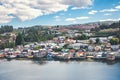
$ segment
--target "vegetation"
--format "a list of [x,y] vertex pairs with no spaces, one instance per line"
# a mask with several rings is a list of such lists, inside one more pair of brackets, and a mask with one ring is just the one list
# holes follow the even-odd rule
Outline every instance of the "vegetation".
[[6,26],[1,26],[0,29],[0,38],[1,42],[0,43],[0,49],[9,48],[14,48],[15,46],[15,42],[14,41],[10,42],[12,41],[8,39],[10,39],[10,34],[1,35],[8,32],[12,32],[13,30],[13,26],[4,25]]
[[39,38],[38,32],[39,31],[33,28],[31,28],[27,30],[23,30],[22,34],[25,42],[38,42],[39,40],[38,36]]
[[93,41],[91,40],[89,40],[89,44],[93,44]]
[[65,49],[67,49],[69,45],[70,44],[66,44],[62,47]]
[[116,32],[96,32],[95,35],[97,37],[106,37],[116,35]]
[[[64,32],[60,34],[55,34],[57,33],[56,31],[53,35],[53,31],[48,28],[40,26],[36,26],[25,28],[20,28],[16,29],[13,31],[13,26],[12,26],[4,25],[6,26],[1,26],[0,29],[0,39],[2,42],[0,44],[0,49],[8,48],[12,48],[18,45],[24,45],[26,43],[32,42],[36,42],[45,41],[53,39],[53,38],[58,36],[60,35],[63,36],[68,33],[66,32]],[[119,44],[120,42],[120,21],[115,23],[114,23],[110,25],[100,25],[100,27],[97,27],[90,30],[92,31],[96,34],[94,35],[100,37],[103,36],[113,36],[116,38],[112,38],[110,41],[111,44],[116,45],[114,44]],[[84,30],[78,29],[79,32],[84,34],[80,35],[82,36],[77,36],[73,38],[76,40],[86,40],[90,38],[86,35],[85,35],[83,31]],[[14,41],[9,41],[10,37],[10,35],[8,34],[7,33],[4,37],[2,34],[7,32],[11,32],[13,33],[14,31],[17,35],[16,40]],[[100,41],[98,37],[96,40],[96,44],[100,44]],[[67,44],[62,48],[67,48],[68,46],[68,44]],[[36,47],[35,50],[39,49],[41,47]],[[59,28],[61,26],[55,26],[55,28]],[[94,42],[90,41],[88,42],[91,44]],[[77,29],[71,28],[72,30],[76,30]],[[56,51],[60,51],[58,50],[60,49],[56,50]]]
[[59,52],[63,49],[59,48],[54,48],[53,51],[58,52]]
[[80,36],[74,37],[74,39],[79,40],[87,40],[89,37],[87,35],[83,34]]
[[40,28],[40,26],[35,26],[30,28],[24,29],[23,28],[22,34],[25,42],[36,42],[49,40],[54,39],[52,38],[56,36],[57,35],[53,35],[47,28]]
[[36,47],[34,47],[34,50],[38,50],[42,48],[39,46]]
[[97,32],[101,30],[106,29],[113,28],[111,29],[120,28],[120,21],[115,23],[114,23],[110,25],[103,25],[105,24],[101,25],[99,26],[101,27],[92,28],[91,31],[93,31]]
[[119,44],[120,41],[119,38],[112,38],[110,41],[110,42],[112,45],[116,45]]
[[100,39],[98,38],[96,38],[96,44],[100,44]]
[[18,36],[16,38],[15,45],[20,45],[24,44],[24,40],[22,34],[20,33],[18,33]]
[[13,26],[12,26],[4,25],[6,26],[1,26],[0,30],[0,34],[2,34],[6,32],[12,32],[13,30]]
[[0,49],[9,48],[14,48],[15,47],[15,43],[13,42],[6,41],[8,42],[4,43],[0,43]]
[[[95,35],[98,36],[114,36],[115,34],[115,36],[120,34],[117,33],[118,32],[120,33],[120,31],[111,31],[112,28],[113,29],[115,29],[120,28],[120,21],[115,23],[114,23],[110,25],[100,25],[100,27],[92,28],[91,31],[95,32]],[[110,29],[111,30],[107,30],[108,29]],[[106,29],[107,31],[105,31]],[[119,37],[120,37],[120,36],[119,36]]]

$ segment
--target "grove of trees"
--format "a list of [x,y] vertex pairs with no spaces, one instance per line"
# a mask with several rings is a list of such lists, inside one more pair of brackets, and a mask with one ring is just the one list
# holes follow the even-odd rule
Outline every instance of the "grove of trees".
[[12,32],[13,30],[13,26],[4,25],[6,26],[1,26],[0,30],[0,34],[7,32]]
[[112,38],[110,41],[110,42],[112,45],[116,45],[119,44],[120,41],[119,38]]
[[[57,35],[51,34],[51,32],[46,28],[43,28],[39,26],[32,26],[34,27],[24,28],[22,29],[21,33],[19,33],[16,39],[16,45],[20,45],[25,43],[28,42],[37,42],[49,40],[54,39],[52,38],[56,36]],[[49,31],[49,33],[47,32]]]
[[83,34],[80,36],[73,37],[75,38],[73,39],[80,40],[85,40],[89,38],[87,35]]

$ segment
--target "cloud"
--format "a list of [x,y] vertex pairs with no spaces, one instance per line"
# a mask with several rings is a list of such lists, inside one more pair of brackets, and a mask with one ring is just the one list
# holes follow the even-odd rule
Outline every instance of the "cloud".
[[[82,9],[80,8],[84,9],[82,8],[87,8],[92,5],[93,5],[93,1],[95,0],[73,0],[75,1],[71,0],[64,0],[63,2],[65,3],[63,4],[70,5],[74,7],[71,9]],[[71,4],[72,4],[73,5],[71,5]]]
[[73,21],[82,20],[89,19],[89,17],[85,16],[81,17],[72,18],[68,18],[64,21]]
[[61,16],[54,16],[54,18],[59,18]]
[[60,16],[54,16],[55,21],[60,21]]
[[112,9],[104,9],[99,12],[114,12],[118,11],[118,9],[114,9],[110,8]]
[[99,12],[115,12],[120,10],[120,5],[117,6],[113,8],[100,10]]
[[81,9],[84,9],[84,6],[83,8],[81,7],[82,8],[76,7],[74,7],[70,9],[74,10]]
[[85,16],[81,17],[76,17],[77,20],[82,20],[89,19],[89,17]]
[[13,11],[7,10],[4,6],[0,6],[0,23],[7,23],[13,19],[14,17],[7,14],[7,13],[11,13]]
[[[5,16],[0,16],[0,23],[7,23],[11,21],[11,20],[15,17],[11,16],[3,15]],[[4,19],[4,17],[5,17],[5,18]]]
[[[54,13],[61,11],[67,11],[69,7],[84,8],[86,8],[92,5],[93,5],[93,0],[73,0],[75,1],[69,0],[0,0],[0,17],[3,16],[5,16],[1,18],[0,23],[6,23],[10,22],[13,18],[17,18],[21,20],[22,21],[30,20],[35,18],[39,16],[46,15]],[[11,14],[11,16],[7,16],[9,15]]]
[[106,13],[103,15],[107,16],[112,15],[110,13]]
[[120,9],[120,5],[115,7],[116,9]]
[[120,19],[120,18],[116,19],[107,19],[99,20],[100,22],[107,21],[119,21]]
[[87,14],[94,14],[98,12],[97,10],[92,10]]
[[64,21],[76,21],[76,18],[68,18]]
[[71,9],[73,10],[82,9],[89,9],[86,7],[72,7]]

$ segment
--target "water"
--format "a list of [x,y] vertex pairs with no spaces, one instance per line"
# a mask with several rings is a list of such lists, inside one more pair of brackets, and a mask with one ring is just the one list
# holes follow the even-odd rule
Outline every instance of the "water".
[[102,62],[92,62],[78,61],[65,62],[53,61],[39,61],[21,60],[11,60],[13,61],[0,60],[0,80],[120,80],[120,64],[119,62],[115,63],[114,62],[110,63]]

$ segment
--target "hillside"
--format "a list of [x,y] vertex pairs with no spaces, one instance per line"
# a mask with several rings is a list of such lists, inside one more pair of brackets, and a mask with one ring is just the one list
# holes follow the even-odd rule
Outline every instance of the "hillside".
[[82,24],[77,24],[65,25],[60,26],[63,27],[72,28],[85,29],[90,29],[98,27],[101,25],[112,25],[110,24],[115,23],[115,21],[105,21],[101,22],[94,22]]

